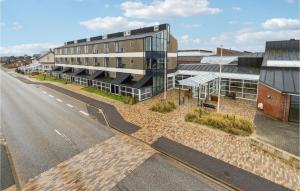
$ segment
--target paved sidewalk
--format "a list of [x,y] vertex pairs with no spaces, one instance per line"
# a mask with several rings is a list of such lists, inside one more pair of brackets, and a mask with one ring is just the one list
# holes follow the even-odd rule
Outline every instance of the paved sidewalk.
[[230,185],[234,188],[241,190],[255,191],[262,190],[268,190],[285,191],[289,189],[282,186],[274,183],[268,180],[251,173],[212,157],[185,146],[164,137],[162,137],[152,144],[152,146],[161,152],[166,154],[179,160],[191,166],[199,171],[204,173]]
[[254,122],[256,126],[256,134],[258,138],[259,139],[267,143],[286,151],[293,154],[297,156],[300,156],[300,129],[299,124],[293,123],[289,123],[280,121],[267,116],[261,112],[257,112],[255,117]]
[[[181,128],[182,124],[181,123],[168,127],[169,131],[176,131],[179,135],[172,138],[177,142],[187,145],[186,149],[188,150],[193,148],[199,153],[205,153],[229,163],[244,169],[251,172],[267,178],[273,181],[298,190],[299,181],[298,170],[296,169],[291,169],[281,161],[274,158],[254,148],[250,147],[250,144],[245,140],[239,140],[239,139],[229,135],[224,136],[222,133],[215,133],[215,131],[205,128],[203,129],[196,125],[184,123],[184,125],[189,125],[185,128]],[[123,107],[119,108],[121,104],[110,101],[107,103],[100,101],[94,99],[74,92],[61,87],[56,86],[52,84],[38,83],[59,91],[66,92],[67,95],[74,96],[78,96],[78,99],[93,106],[103,109],[109,122],[110,121],[116,121],[113,127],[127,134],[137,131],[139,133],[138,129],[140,124],[130,120],[132,123],[125,121],[116,108],[117,107],[122,113]],[[161,123],[168,120],[167,116],[161,116],[161,119],[159,116],[154,120],[148,122],[148,124],[154,126],[157,131],[163,132],[161,128],[156,125],[156,123]],[[194,137],[199,134],[192,134],[188,137],[194,141],[190,144],[179,140],[187,140],[185,131],[200,131],[204,135],[200,137]],[[215,139],[213,141],[210,134],[213,134]],[[165,135],[162,133],[158,133],[159,137]],[[144,128],[140,129],[149,131],[149,128]],[[115,115],[121,120],[115,120]],[[139,104],[136,106],[131,106],[132,109],[136,108]],[[151,140],[155,141],[155,137],[151,137]],[[214,152],[220,153],[215,156]],[[142,117],[145,112],[141,112]],[[212,142],[214,144],[208,144],[208,142]],[[237,151],[237,147],[242,149]],[[111,113],[108,116],[106,112]],[[220,148],[224,149],[221,151],[218,149]],[[145,118],[137,118],[140,120]],[[125,126],[122,126],[123,122]],[[208,132],[214,132],[212,133],[206,133]],[[133,123],[138,125],[131,124]]]
[[116,184],[124,178],[147,159],[156,152],[148,146],[125,135],[117,135],[79,154],[74,157],[63,162],[51,169],[28,181],[23,188],[24,191],[38,191],[43,190],[47,191],[70,190],[99,190],[103,191],[112,189]]

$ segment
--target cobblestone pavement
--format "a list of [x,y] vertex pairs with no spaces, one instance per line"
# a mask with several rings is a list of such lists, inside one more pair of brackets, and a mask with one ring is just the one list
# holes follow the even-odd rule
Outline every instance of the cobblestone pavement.
[[[185,122],[184,119],[185,114],[195,109],[195,101],[190,101],[169,114],[161,114],[150,111],[149,109],[153,103],[157,102],[162,99],[162,95],[157,96],[152,99],[142,102],[132,106],[126,105],[116,101],[104,98],[81,91],[82,94],[113,104],[119,111],[126,120],[142,127],[139,131],[132,135],[148,143],[152,143],[158,138],[163,136],[195,149],[209,155],[234,165],[270,180],[274,182],[296,190],[300,190],[300,170],[293,167],[287,164],[283,161],[277,158],[250,144],[250,140],[247,138],[230,135],[217,130],[206,127],[201,125]],[[233,114],[238,114],[253,121],[256,110],[255,103],[246,101],[222,99],[221,111]],[[168,92],[168,99],[173,100],[177,103],[178,96],[177,91],[173,90]],[[80,86],[69,84],[66,88],[80,92]]]
[[[112,100],[88,93],[80,90],[80,85],[70,84],[63,87],[91,97],[114,105],[125,119],[130,122],[141,127],[139,131],[132,135],[150,144],[160,137],[163,136],[214,157],[251,172],[274,182],[295,190],[300,190],[300,170],[269,154],[258,148],[251,145],[249,138],[235,136],[227,134],[218,130],[201,125],[185,122],[184,117],[187,113],[195,109],[195,101],[189,101],[184,105],[179,107],[173,112],[166,114],[162,114],[150,111],[149,108],[156,102],[160,101],[163,95],[157,96],[149,100],[130,106],[117,101]],[[251,120],[254,119],[256,109],[255,103],[251,102],[225,99],[221,100],[221,111],[233,114],[238,114]],[[172,90],[168,92],[168,99],[174,101],[177,105],[178,95],[178,90]]]
[[70,190],[109,190],[115,186],[120,181],[124,178],[138,166],[155,153],[155,151],[146,145],[125,135],[116,135],[116,136],[105,141],[79,154],[72,158],[61,163],[57,166],[28,181],[23,188],[23,190],[28,191],[43,190],[47,191]]

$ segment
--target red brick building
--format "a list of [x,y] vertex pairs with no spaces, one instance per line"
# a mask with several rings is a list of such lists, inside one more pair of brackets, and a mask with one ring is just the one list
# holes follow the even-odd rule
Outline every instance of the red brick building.
[[264,58],[260,74],[259,91],[257,100],[259,109],[261,109],[264,113],[269,115],[280,120],[286,121],[299,122],[299,101],[300,95],[299,91],[300,85],[299,81],[300,71],[299,44],[299,40],[290,40],[288,41],[275,41],[266,43],[266,49]]
[[221,52],[222,52],[222,56],[237,56],[243,53],[243,52],[235,50],[223,48],[218,47],[216,53],[217,56],[221,56]]

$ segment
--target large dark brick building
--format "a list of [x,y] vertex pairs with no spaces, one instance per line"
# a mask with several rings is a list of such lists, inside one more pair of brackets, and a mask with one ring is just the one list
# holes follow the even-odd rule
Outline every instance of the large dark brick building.
[[299,47],[299,40],[290,40],[286,41],[277,41],[267,42],[266,45],[265,54],[260,74],[259,90],[258,97],[257,101],[260,109],[265,113],[275,118],[285,121],[299,122],[299,98],[300,94],[299,87],[300,66]]

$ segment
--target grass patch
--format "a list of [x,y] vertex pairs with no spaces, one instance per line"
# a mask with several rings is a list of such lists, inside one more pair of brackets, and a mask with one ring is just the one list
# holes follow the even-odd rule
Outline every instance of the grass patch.
[[100,96],[115,100],[122,102],[126,104],[128,104],[132,105],[138,102],[137,99],[130,96],[122,96],[114,94],[104,91],[101,90],[95,87],[85,87],[81,89],[81,90],[89,92]]
[[150,109],[152,111],[158,112],[161,113],[167,113],[172,111],[177,108],[176,107],[176,106],[174,102],[165,100],[161,100],[161,101],[153,105]]
[[56,79],[56,78],[46,74],[35,74],[37,75],[33,75],[33,78],[37,80],[42,81],[54,82],[62,84],[66,84],[69,83],[65,80],[60,79]]
[[236,135],[248,136],[249,135],[254,132],[254,126],[252,122],[246,119],[241,117],[233,116],[228,115],[214,112],[205,110],[203,109],[197,109],[193,111],[195,112],[188,113],[185,117],[185,121],[192,122],[209,126],[210,127],[216,128],[229,133]]

